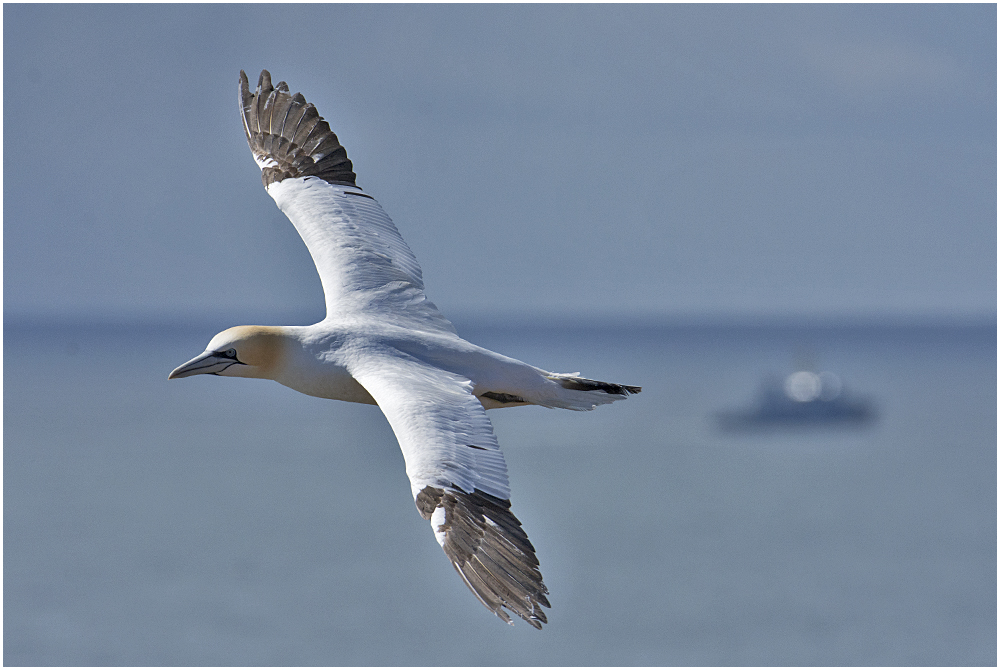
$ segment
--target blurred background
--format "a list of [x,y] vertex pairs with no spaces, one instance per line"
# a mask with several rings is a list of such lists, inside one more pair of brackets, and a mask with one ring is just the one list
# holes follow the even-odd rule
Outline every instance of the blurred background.
[[[4,5],[4,664],[10,665],[983,665],[996,664],[996,6],[990,5],[785,6]],[[307,324],[323,318],[322,290],[304,244],[264,190],[241,129],[235,98],[240,68],[255,82],[262,67],[313,102],[346,146],[362,188],[381,202],[422,264],[428,294],[467,339],[545,368],[645,387],[627,402],[585,414],[530,408],[490,413],[509,465],[514,507],[538,550],[553,606],[546,630],[503,626],[466,591],[413,506],[395,439],[378,409],[307,398],[275,384],[204,378],[166,382],[167,372],[201,351],[214,333],[235,324]]]

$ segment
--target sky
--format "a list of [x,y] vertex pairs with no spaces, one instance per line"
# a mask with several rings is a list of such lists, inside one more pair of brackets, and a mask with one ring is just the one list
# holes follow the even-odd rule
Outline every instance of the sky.
[[4,316],[133,319],[218,318],[226,323],[308,323],[323,318],[322,289],[305,247],[264,190],[243,134],[235,101],[240,68],[254,81],[263,67],[314,103],[347,148],[361,187],[379,200],[421,262],[428,296],[448,315],[757,316],[840,316],[995,317],[997,284],[996,5],[5,5],[4,17]]

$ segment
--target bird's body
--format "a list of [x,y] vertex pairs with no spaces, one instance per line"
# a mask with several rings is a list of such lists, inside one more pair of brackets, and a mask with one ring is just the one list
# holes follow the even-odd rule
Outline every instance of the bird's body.
[[311,326],[236,326],[214,336],[204,353],[170,373],[172,378],[204,374],[271,379],[306,395],[379,406],[389,421],[403,452],[414,499],[458,573],[477,597],[499,617],[510,623],[505,607],[538,629],[547,620],[541,607],[549,606],[534,550],[510,509],[506,466],[485,410],[530,404],[585,411],[639,392],[640,388],[589,380],[574,374],[552,373],[466,342],[425,295],[419,264],[378,202],[355,185],[353,167],[335,135],[301,95],[290,96],[283,82],[274,88],[265,70],[254,94],[241,71],[240,102],[246,135],[268,192],[294,224],[316,262],[327,303],[327,318]]

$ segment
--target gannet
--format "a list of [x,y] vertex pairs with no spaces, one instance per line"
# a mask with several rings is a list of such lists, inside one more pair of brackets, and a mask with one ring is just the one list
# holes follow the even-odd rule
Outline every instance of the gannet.
[[377,200],[357,186],[352,162],[325,120],[299,92],[292,96],[285,81],[272,86],[270,72],[263,70],[255,92],[251,92],[245,72],[240,72],[239,99],[243,128],[265,188],[302,237],[314,261],[325,294],[326,318],[311,326],[234,326],[214,336],[203,353],[170,372],[169,380],[202,374],[268,379],[313,397],[379,405],[398,439],[418,512],[431,524],[437,542],[472,593],[500,619],[514,625],[505,608],[539,630],[548,621],[542,607],[550,607],[534,548],[511,509],[506,463],[485,410],[527,405],[586,411],[639,392],[641,388],[586,379],[575,373],[551,373],[460,339],[454,327],[425,295],[420,265]]

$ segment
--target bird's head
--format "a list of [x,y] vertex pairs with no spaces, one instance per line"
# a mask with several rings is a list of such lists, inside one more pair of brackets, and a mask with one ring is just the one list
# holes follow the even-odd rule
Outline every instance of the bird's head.
[[238,326],[226,330],[218,334],[212,339],[203,353],[172,371],[167,379],[181,378],[201,374],[210,374],[226,376],[273,379],[283,361],[288,338],[279,327],[261,326]]

